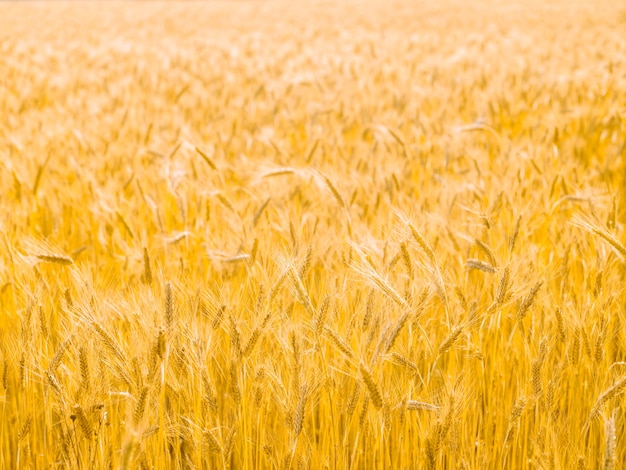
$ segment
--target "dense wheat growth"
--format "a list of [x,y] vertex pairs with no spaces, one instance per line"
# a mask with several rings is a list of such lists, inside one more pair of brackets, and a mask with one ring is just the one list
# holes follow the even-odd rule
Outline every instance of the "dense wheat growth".
[[0,468],[131,469],[399,469],[622,468],[626,457],[626,6],[610,0],[390,2],[370,2],[0,3]]

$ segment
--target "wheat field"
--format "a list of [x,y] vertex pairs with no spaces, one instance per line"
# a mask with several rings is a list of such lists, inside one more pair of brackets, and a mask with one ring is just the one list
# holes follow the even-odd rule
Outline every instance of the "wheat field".
[[0,3],[0,469],[621,469],[626,458],[626,160],[626,5],[607,0],[379,2],[190,2]]

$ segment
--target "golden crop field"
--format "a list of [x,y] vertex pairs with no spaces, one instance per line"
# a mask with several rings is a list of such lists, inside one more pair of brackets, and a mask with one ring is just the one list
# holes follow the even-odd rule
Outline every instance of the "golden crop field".
[[387,1],[331,2],[0,2],[0,469],[621,469],[626,458],[626,4],[612,1]]

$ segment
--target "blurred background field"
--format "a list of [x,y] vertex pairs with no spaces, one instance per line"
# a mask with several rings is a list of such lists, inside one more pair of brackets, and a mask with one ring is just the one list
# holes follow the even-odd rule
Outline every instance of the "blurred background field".
[[615,1],[447,1],[439,2],[6,2],[0,10],[0,468],[294,468],[434,468],[622,468],[626,457],[626,297],[625,292],[626,6]]

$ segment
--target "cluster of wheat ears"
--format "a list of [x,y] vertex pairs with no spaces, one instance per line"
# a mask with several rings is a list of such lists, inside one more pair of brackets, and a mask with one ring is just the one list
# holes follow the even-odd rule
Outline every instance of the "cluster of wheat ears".
[[617,2],[483,0],[469,4],[447,0],[441,3],[397,2],[23,3],[0,3],[0,468],[161,469],[404,469],[621,468],[626,458],[626,234],[626,42],[626,17]]

